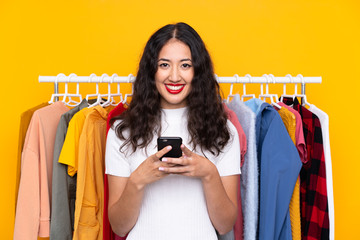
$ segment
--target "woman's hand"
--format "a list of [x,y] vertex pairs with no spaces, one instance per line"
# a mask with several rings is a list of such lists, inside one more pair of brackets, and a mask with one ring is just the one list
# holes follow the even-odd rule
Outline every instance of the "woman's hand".
[[137,186],[140,189],[144,188],[146,185],[161,179],[169,174],[160,170],[159,172],[159,168],[164,167],[170,167],[174,165],[164,162],[160,161],[160,158],[165,154],[171,150],[171,146],[168,146],[154,154],[150,156],[144,161],[140,164],[138,168],[132,173],[130,177],[131,179]]
[[210,160],[191,151],[182,144],[181,148],[183,152],[183,156],[179,158],[163,158],[162,160],[174,166],[161,166],[159,170],[169,174],[176,174],[193,177],[200,178],[202,182],[204,190],[208,212],[211,220],[214,226],[220,234],[225,234],[231,230],[236,220],[237,212],[237,203],[238,175],[220,177],[216,167]]
[[179,158],[163,158],[162,161],[173,165],[162,166],[158,169],[161,171],[168,174],[178,174],[186,176],[201,178],[202,180],[206,180],[212,176],[217,170],[214,164],[209,160],[204,157],[197,154],[188,149],[183,143],[181,146],[183,152],[183,156]]

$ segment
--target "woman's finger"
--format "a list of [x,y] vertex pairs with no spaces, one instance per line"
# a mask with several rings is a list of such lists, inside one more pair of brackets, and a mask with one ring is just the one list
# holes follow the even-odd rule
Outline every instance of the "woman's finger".
[[170,158],[166,157],[162,158],[162,161],[170,164],[177,165],[187,165],[189,164],[188,159],[187,157],[183,156],[184,157],[176,158]]
[[164,155],[172,149],[173,148],[169,145],[170,146],[167,146],[162,149],[153,155],[154,156],[153,160],[155,161],[158,160]]
[[185,155],[189,157],[191,156],[193,152],[187,148],[183,143],[181,146],[181,148],[182,150]]
[[185,173],[189,172],[189,167],[187,166],[178,166],[176,167],[159,167],[159,170],[166,173],[179,174]]

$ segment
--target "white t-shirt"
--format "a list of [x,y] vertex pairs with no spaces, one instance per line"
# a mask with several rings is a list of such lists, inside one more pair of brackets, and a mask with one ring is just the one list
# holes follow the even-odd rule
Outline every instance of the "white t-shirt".
[[[146,186],[142,204],[137,222],[128,235],[127,240],[141,239],[142,240],[185,240],[197,240],[201,239],[212,240],[217,240],[215,230],[210,220],[207,210],[206,201],[201,180],[197,178],[193,178],[179,175],[172,174],[160,180]],[[147,152],[143,149],[139,149],[134,153],[131,151],[123,153],[119,151],[123,141],[116,136],[114,129],[110,129],[107,137],[105,163],[106,161],[106,174],[124,177],[129,177],[132,172],[149,156],[157,152],[157,136],[154,136],[153,140],[147,147]],[[227,124],[230,131],[231,138],[219,156],[214,156],[209,151],[204,151],[206,157],[216,165],[220,176],[226,176],[240,174],[240,151],[239,138],[236,129],[232,123],[228,120]],[[187,129],[187,108],[182,108],[178,109],[162,109],[161,125],[162,129],[161,136],[178,136],[182,138],[185,145],[190,149],[193,147],[189,145],[190,139]],[[200,155],[204,155],[197,148],[194,152]],[[115,125],[119,123],[115,121]]]

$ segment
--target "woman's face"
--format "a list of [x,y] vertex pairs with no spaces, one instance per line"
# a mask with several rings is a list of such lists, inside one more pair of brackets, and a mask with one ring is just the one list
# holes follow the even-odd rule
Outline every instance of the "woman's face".
[[186,99],[191,90],[191,82],[194,76],[194,70],[192,64],[191,52],[189,47],[184,43],[174,38],[172,38],[165,44],[159,53],[157,71],[155,75],[155,80],[157,89],[161,96],[160,104],[162,108],[173,109],[187,106]]

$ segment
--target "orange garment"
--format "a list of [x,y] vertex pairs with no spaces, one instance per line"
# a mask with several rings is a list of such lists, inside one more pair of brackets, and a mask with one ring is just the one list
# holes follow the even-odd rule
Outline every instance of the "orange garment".
[[79,142],[79,152],[77,178],[77,186],[75,212],[74,232],[73,239],[76,240],[80,240],[84,239],[89,240],[103,240],[103,226],[104,188],[104,165],[105,151],[107,118],[108,112],[114,108],[112,107],[105,109],[98,105],[91,109],[85,120]]
[[66,136],[59,158],[58,162],[63,164],[68,165],[68,175],[73,177],[76,173],[78,168],[78,158],[79,142],[85,120],[87,116],[92,110],[92,108],[84,108],[76,113],[70,121],[68,129]]
[[35,111],[31,120],[25,139],[21,162],[21,172],[15,221],[14,234],[14,240],[35,240],[39,237],[49,237],[50,227],[50,207],[51,197],[52,175],[53,152],[54,148],[55,138],[57,128],[61,115],[70,109],[61,102],[57,102],[53,104]]
[[[295,240],[301,240],[301,228],[300,205],[300,184],[299,177],[298,177],[296,182],[291,200],[289,206],[290,217],[292,234],[292,239]],[[294,114],[287,109],[283,107],[280,109],[278,109],[278,112],[283,121],[286,128],[292,141],[296,146],[296,140],[295,136],[296,128],[296,119]]]
[[49,105],[47,102],[45,102],[30,109],[22,113],[20,117],[20,125],[19,134],[18,147],[17,168],[16,180],[15,193],[15,209],[17,202],[19,185],[20,181],[20,177],[21,171],[20,173],[21,161],[21,157],[27,131],[32,117],[34,112],[39,109]]

